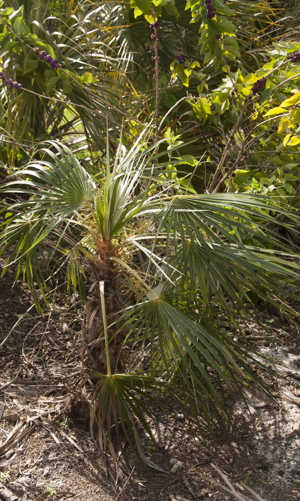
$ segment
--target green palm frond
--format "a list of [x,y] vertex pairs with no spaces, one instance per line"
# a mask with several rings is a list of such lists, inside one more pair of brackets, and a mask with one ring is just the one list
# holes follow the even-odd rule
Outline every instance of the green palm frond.
[[[161,214],[159,231],[165,227],[167,232],[166,239],[166,252],[169,256],[169,263],[182,272],[188,287],[199,288],[206,303],[211,301],[214,296],[231,317],[228,301],[232,301],[239,309],[243,309],[248,292],[253,290],[264,300],[271,300],[272,295],[284,293],[282,286],[283,282],[298,280],[298,268],[293,255],[279,240],[275,230],[271,226],[274,222],[274,215],[278,212],[286,213],[284,209],[261,197],[225,194],[219,195],[204,195],[175,197]],[[286,224],[291,231],[297,233],[297,219],[292,217]],[[277,253],[269,249],[270,245],[278,249]]]
[[4,193],[8,192],[21,193],[31,198],[23,202],[19,202],[15,205],[19,207],[28,207],[29,211],[34,210],[35,214],[39,211],[47,211],[47,215],[54,218],[58,215],[58,221],[65,219],[81,206],[84,202],[93,198],[93,190],[95,186],[90,176],[77,159],[71,152],[68,147],[63,145],[59,146],[56,142],[50,141],[45,142],[57,150],[55,154],[50,148],[44,148],[40,150],[40,154],[46,154],[49,160],[31,161],[19,174],[28,178],[24,180],[8,182],[6,186],[3,190]]
[[[6,25],[2,27],[7,34],[1,49],[3,63],[2,69],[24,86],[18,93],[9,92],[5,86],[2,90],[2,104],[5,111],[5,123],[9,122],[8,132],[13,132],[14,140],[32,145],[34,140],[53,139],[61,138],[65,135],[78,136],[85,136],[85,141],[105,147],[107,119],[111,129],[111,143],[114,143],[114,130],[119,129],[123,118],[130,116],[125,102],[131,91],[129,82],[119,65],[118,54],[105,42],[106,34],[104,28],[92,28],[93,19],[99,19],[99,9],[106,10],[106,4],[92,10],[87,2],[79,6],[71,1],[64,14],[60,9],[59,2],[54,2],[57,9],[49,12],[50,4],[45,2],[36,9],[33,2],[27,2],[25,17],[31,36],[29,42],[11,26]],[[45,50],[59,61],[60,69],[55,70],[33,53],[34,44],[41,50]],[[5,43],[12,43],[18,50],[7,50]],[[10,0],[9,4],[16,8],[21,2]],[[23,10],[18,10],[20,17]]]
[[153,420],[154,417],[145,403],[147,399],[155,403],[155,396],[158,391],[162,391],[167,392],[163,384],[156,378],[138,373],[114,374],[110,376],[97,373],[93,375],[97,380],[96,386],[93,396],[91,408],[91,416],[90,425],[92,436],[94,436],[94,429],[96,424],[98,441],[103,452],[109,451],[113,458],[117,459],[116,447],[123,452],[125,460],[127,459],[125,448],[126,443],[128,443],[138,459],[143,461],[146,465],[158,470],[163,471],[145,455],[139,433],[140,425],[153,441],[153,436],[147,418]]
[[[225,388],[234,388],[240,392],[242,386],[254,381],[264,386],[251,371],[248,364],[253,357],[249,356],[246,348],[235,342],[231,337],[219,332],[213,320],[206,322],[200,316],[206,313],[198,311],[198,316],[188,295],[182,289],[175,294],[167,290],[155,298],[141,303],[127,310],[122,317],[125,321],[129,316],[130,332],[143,342],[143,355],[145,366],[150,365],[149,373],[159,373],[159,379],[165,382],[165,387],[176,385],[177,395],[186,400],[192,412],[191,421],[197,424],[201,435],[204,440],[208,430],[215,444],[213,417],[222,427],[224,432],[227,436],[230,418],[224,397]],[[205,422],[205,426],[199,419],[200,414]]]
[[95,186],[91,178],[76,158],[67,147],[53,142],[48,142],[52,148],[56,149],[56,153],[50,149],[45,148],[41,150],[51,161],[47,160],[31,161],[21,173],[25,176],[25,180],[8,182],[2,193],[9,194],[22,195],[23,201],[11,204],[5,221],[2,226],[4,230],[0,238],[1,254],[10,249],[10,255],[6,263],[6,267],[19,258],[18,276],[23,266],[23,275],[28,282],[36,304],[40,308],[34,282],[38,284],[46,303],[49,290],[46,283],[46,277],[53,276],[50,272],[49,263],[56,251],[62,252],[60,245],[61,240],[70,241],[74,244],[74,239],[68,236],[69,219],[82,206],[92,199]]

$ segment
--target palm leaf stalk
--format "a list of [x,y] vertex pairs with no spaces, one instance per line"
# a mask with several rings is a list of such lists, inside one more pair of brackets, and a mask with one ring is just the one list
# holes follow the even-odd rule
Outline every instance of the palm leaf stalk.
[[[148,418],[153,416],[145,402],[146,397],[155,405],[159,393],[168,392],[177,398],[185,407],[191,423],[196,423],[204,441],[210,434],[215,444],[214,429],[217,422],[227,436],[230,419],[224,394],[226,387],[235,388],[242,393],[243,386],[255,381],[264,387],[249,367],[249,362],[264,364],[256,361],[238,322],[240,311],[252,308],[253,295],[284,310],[290,315],[298,315],[286,302],[285,284],[299,282],[299,268],[293,255],[277,237],[273,225],[288,227],[293,233],[298,220],[283,208],[263,196],[243,194],[194,194],[188,190],[182,195],[174,194],[173,182],[161,174],[154,179],[154,172],[161,172],[164,165],[160,161],[163,154],[157,152],[157,144],[147,147],[147,131],[143,131],[128,152],[120,140],[114,163],[107,154],[106,172],[101,183],[84,169],[76,157],[65,145],[50,140],[38,153],[38,161],[32,160],[20,173],[20,178],[7,183],[0,192],[7,197],[3,211],[7,214],[0,238],[1,253],[10,252],[3,273],[18,260],[17,279],[22,270],[32,292],[37,308],[41,308],[39,290],[47,302],[49,297],[49,282],[66,263],[68,283],[78,289],[85,302],[81,354],[83,366],[90,373],[95,384],[91,414],[91,431],[97,427],[100,446],[115,456],[115,436],[121,448],[123,434],[138,456],[152,466],[142,450],[137,421],[151,437]],[[235,341],[231,333],[221,332],[217,322],[220,312],[240,330],[241,341]],[[285,214],[285,223],[279,223],[274,217],[279,212]],[[123,347],[138,347],[133,358]],[[9,202],[12,193],[21,197],[18,202]]]

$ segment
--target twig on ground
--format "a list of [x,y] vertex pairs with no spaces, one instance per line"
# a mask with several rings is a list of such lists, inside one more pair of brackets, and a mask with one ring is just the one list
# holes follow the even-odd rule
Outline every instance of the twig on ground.
[[[19,496],[16,496],[11,490],[6,487],[0,482],[0,500],[5,501],[18,501],[20,500]],[[27,501],[31,501],[28,499],[27,497]]]
[[25,345],[26,341],[29,336],[36,328],[40,323],[41,325],[41,321],[38,322],[38,323],[34,325],[34,326],[26,335],[23,341],[22,348],[22,355],[27,364],[29,363],[26,357],[24,350]]
[[12,449],[18,446],[18,445],[27,435],[32,433],[35,428],[35,425],[31,426],[30,421],[26,422],[25,420],[20,420],[17,424],[13,429],[9,435],[4,443],[0,445],[0,457]]
[[[0,344],[0,347],[2,347],[6,342],[9,338],[10,336],[18,325],[27,318],[27,314],[35,307],[35,304],[32,304],[27,310],[18,320],[13,326],[7,335],[4,339]],[[40,315],[37,317],[35,317],[35,319],[44,317],[44,315]],[[46,316],[49,313],[45,313]],[[32,320],[32,317],[31,318]]]
[[59,428],[57,428],[63,436],[64,437],[78,450],[81,452],[83,452],[83,451],[79,445],[68,435],[61,429]]
[[130,473],[123,486],[121,490],[117,496],[114,501],[117,501],[118,499],[124,491],[135,469],[135,467],[133,467]]
[[9,387],[10,385],[16,383],[14,382],[18,381],[19,373],[21,372],[21,368],[19,368],[19,369],[16,376],[8,382],[1,386],[0,388],[0,392],[1,392],[5,389]]
[[[208,479],[210,482],[217,486],[221,488],[226,492],[234,496],[237,500],[242,501],[251,501],[250,498],[244,496],[240,493],[236,491],[233,485],[229,480],[227,476],[213,464],[212,465],[212,466],[222,478],[227,485],[229,487],[226,487],[213,479]],[[256,493],[248,486],[246,486],[247,490],[249,491],[256,501],[265,501],[261,496]]]

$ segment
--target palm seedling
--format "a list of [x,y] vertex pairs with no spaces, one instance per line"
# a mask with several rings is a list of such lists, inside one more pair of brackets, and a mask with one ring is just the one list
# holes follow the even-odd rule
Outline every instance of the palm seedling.
[[[242,392],[242,386],[257,379],[249,368],[249,362],[254,360],[241,331],[241,342],[236,342],[230,332],[220,332],[217,319],[221,312],[237,326],[238,312],[250,308],[252,295],[293,313],[284,301],[284,283],[296,280],[298,276],[292,253],[285,255],[283,245],[278,243],[276,252],[270,249],[270,242],[276,243],[276,235],[273,230],[274,214],[284,210],[260,196],[240,194],[197,194],[188,188],[185,193],[176,193],[169,177],[164,176],[155,145],[148,147],[145,131],[127,153],[120,142],[112,167],[108,157],[103,178],[92,178],[66,146],[54,142],[46,143],[45,148],[39,151],[38,161],[33,160],[21,171],[18,180],[12,180],[1,190],[8,198],[12,192],[22,200],[5,205],[6,218],[1,236],[1,253],[10,252],[4,271],[18,259],[17,277],[23,272],[39,309],[41,296],[49,302],[48,280],[66,265],[69,283],[79,290],[85,303],[81,350],[82,362],[95,385],[91,411],[91,430],[97,429],[100,446],[115,456],[116,439],[122,448],[124,435],[138,456],[149,462],[142,451],[138,426],[142,426],[150,436],[149,409],[144,402],[146,398],[157,404],[159,393],[169,392],[185,406],[191,424],[195,422],[204,441],[209,433],[214,441],[214,425],[218,422],[226,435],[230,421],[224,391],[226,386]],[[288,214],[285,226],[293,227],[294,219]]]

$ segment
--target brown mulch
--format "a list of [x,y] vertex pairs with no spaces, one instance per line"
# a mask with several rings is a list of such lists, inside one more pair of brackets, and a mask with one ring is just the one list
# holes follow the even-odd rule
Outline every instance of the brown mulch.
[[[92,440],[89,430],[89,412],[88,403],[92,391],[88,382],[83,379],[79,354],[81,320],[80,305],[75,295],[70,301],[58,292],[53,306],[40,316],[33,307],[28,287],[19,281],[14,284],[14,271],[10,271],[1,279],[0,300],[0,347],[0,404],[0,438],[0,499],[7,501],[77,500],[90,501],[192,501],[196,500],[227,501],[235,499],[220,486],[213,484],[211,480],[227,486],[213,466],[217,466],[239,493],[252,500],[249,489],[253,489],[268,501],[287,501],[300,499],[300,477],[299,464],[289,470],[278,466],[255,443],[256,438],[271,448],[277,444],[283,455],[288,454],[289,435],[269,433],[270,427],[281,428],[285,412],[283,394],[293,402],[285,401],[286,405],[297,405],[300,385],[290,374],[285,375],[292,393],[283,390],[276,377],[268,375],[266,379],[277,398],[273,399],[257,389],[250,388],[255,415],[248,412],[238,405],[239,395],[229,395],[229,404],[239,412],[233,412],[233,443],[230,449],[221,433],[217,433],[218,452],[211,446],[206,448],[199,437],[192,437],[181,410],[176,408],[167,397],[155,412],[157,422],[150,425],[157,441],[153,445],[145,436],[143,443],[146,453],[165,473],[143,468],[129,451],[130,473],[125,475],[123,463],[116,465],[103,457],[96,442]],[[269,310],[262,310],[259,315],[264,328],[249,319],[247,328],[257,348],[266,346],[275,350],[289,345],[295,355],[300,355],[300,343],[297,331]],[[259,421],[259,411],[261,407],[269,411],[270,421]]]

